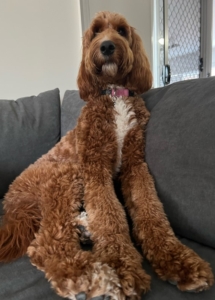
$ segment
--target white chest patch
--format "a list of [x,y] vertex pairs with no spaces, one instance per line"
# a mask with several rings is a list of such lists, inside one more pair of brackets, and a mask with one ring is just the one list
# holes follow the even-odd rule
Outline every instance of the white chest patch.
[[136,118],[134,118],[135,114],[133,110],[132,112],[131,105],[127,104],[125,100],[121,97],[117,97],[115,100],[115,104],[114,108],[116,112],[115,116],[116,128],[116,133],[118,146],[117,153],[117,159],[116,163],[115,170],[117,173],[119,171],[121,166],[122,150],[124,139],[128,131],[137,124],[137,122]]

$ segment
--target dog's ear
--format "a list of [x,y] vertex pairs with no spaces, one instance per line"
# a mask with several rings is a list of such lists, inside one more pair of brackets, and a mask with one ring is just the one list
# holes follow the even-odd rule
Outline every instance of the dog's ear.
[[87,68],[85,60],[86,55],[86,51],[88,48],[89,47],[91,34],[92,34],[89,29],[85,32],[83,39],[82,59],[81,62],[77,79],[77,83],[79,90],[80,97],[84,100],[88,100],[88,98],[89,94],[93,92],[94,88],[92,82],[93,84],[93,79],[91,74],[89,73],[91,72],[87,72]]
[[[78,86],[79,90],[80,98],[86,101],[87,101],[92,88],[92,80],[90,74],[87,74],[85,66],[85,62],[82,56],[81,66],[80,64],[80,66],[77,81]],[[91,81],[91,85],[90,83]]]
[[140,94],[150,89],[152,85],[152,74],[150,69],[150,65],[142,43],[141,39],[137,33],[135,32],[134,28],[131,27],[132,40],[132,44],[131,49],[133,53],[134,59],[133,66],[131,71],[128,75],[128,78],[127,87],[132,90]]

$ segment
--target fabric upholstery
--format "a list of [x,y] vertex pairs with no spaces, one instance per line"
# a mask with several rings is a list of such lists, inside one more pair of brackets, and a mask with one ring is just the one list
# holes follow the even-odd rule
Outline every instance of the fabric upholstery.
[[0,152],[0,198],[2,198],[8,189],[9,184],[28,166],[51,148],[59,141],[60,135],[60,103],[59,90],[55,89],[40,94],[36,96],[21,98],[15,101],[9,100],[0,100],[0,139],[1,143]]
[[74,90],[67,90],[65,93],[62,104],[61,113],[61,136],[63,136],[70,130],[71,130],[75,127],[82,108],[85,104],[85,103],[81,98],[80,100],[79,92]]
[[149,122],[147,127],[146,140],[146,159],[150,170],[155,180],[157,191],[164,205],[166,212],[171,223],[177,234],[205,244],[215,248],[215,156],[215,124],[214,120],[215,112],[215,77],[203,79],[186,81],[173,84],[158,90],[152,90],[143,95],[147,105],[154,104]]
[[45,280],[44,274],[31,265],[29,258],[26,256],[22,258],[10,263],[6,264],[0,264],[0,299],[3,300],[57,300],[62,299],[51,289],[50,285],[46,279]]

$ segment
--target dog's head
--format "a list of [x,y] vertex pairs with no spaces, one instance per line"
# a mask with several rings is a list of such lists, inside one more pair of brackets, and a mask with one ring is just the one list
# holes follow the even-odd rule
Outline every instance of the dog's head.
[[85,32],[83,40],[83,45],[82,60],[78,76],[78,84],[81,98],[86,100],[89,95],[97,95],[101,94],[101,90],[107,88],[109,84],[123,86],[139,94],[148,90],[152,84],[152,77],[149,63],[140,38],[132,27],[127,22],[125,18],[119,14],[107,12],[100,12],[92,22],[90,28]]

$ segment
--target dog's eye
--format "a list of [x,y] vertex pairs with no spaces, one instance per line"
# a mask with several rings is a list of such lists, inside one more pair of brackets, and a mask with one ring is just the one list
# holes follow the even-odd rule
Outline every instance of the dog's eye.
[[93,30],[94,37],[101,32],[101,29],[99,27],[95,27]]
[[117,30],[118,33],[122,36],[126,36],[126,29],[123,27],[119,27]]

